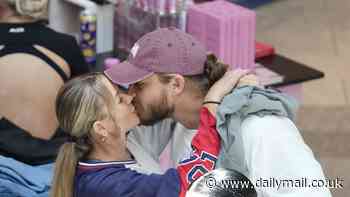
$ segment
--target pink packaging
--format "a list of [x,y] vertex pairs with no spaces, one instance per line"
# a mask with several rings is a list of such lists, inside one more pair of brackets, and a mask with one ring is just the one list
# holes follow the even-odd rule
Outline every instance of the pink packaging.
[[223,0],[220,0],[204,3],[191,6],[188,11],[188,17],[187,32],[191,34],[201,41],[207,48],[210,51],[217,55],[220,60],[228,64],[233,68],[237,67],[251,69],[255,67],[255,46],[256,16],[255,12],[245,8]]
[[105,70],[113,66],[114,65],[116,65],[120,63],[120,60],[116,58],[107,58],[104,62],[104,68]]

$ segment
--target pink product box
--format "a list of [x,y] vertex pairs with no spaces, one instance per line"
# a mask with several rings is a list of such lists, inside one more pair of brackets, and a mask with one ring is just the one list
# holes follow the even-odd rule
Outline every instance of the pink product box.
[[204,43],[208,50],[212,52],[218,56],[220,60],[228,64],[233,68],[237,67],[251,69],[255,68],[255,45],[256,17],[255,12],[229,2],[221,0],[194,5],[189,8],[188,15],[187,32],[191,34]]
[[190,34],[194,35],[197,39],[205,45],[209,51],[215,53],[220,59],[224,59],[224,48],[225,41],[224,43],[223,37],[225,29],[224,29],[226,24],[224,24],[225,20],[218,20],[217,17],[225,17],[221,15],[217,15],[210,13],[204,13],[199,9],[194,7],[188,14],[188,24],[197,24],[195,25],[190,25],[187,30]]
[[104,62],[104,70],[106,70],[112,67],[113,66],[114,66],[120,63],[120,60],[116,58],[107,58]]
[[243,68],[251,69],[255,68],[255,36],[256,26],[255,13],[253,12],[251,13],[245,13],[245,15],[241,21],[240,27],[241,31],[239,31],[241,34],[240,39],[244,42],[241,46],[241,51],[239,47],[236,49],[241,52],[241,56],[242,60],[241,64]]
[[208,51],[213,53],[217,55],[221,60],[224,60],[224,53],[223,49],[224,49],[222,36],[217,36],[223,34],[224,28],[223,30],[224,25],[221,23],[225,21],[218,22],[217,17],[219,16],[214,16],[209,13],[201,13],[199,9],[194,9],[188,12],[188,24],[197,24],[188,26],[187,31],[188,32],[196,37],[199,41],[203,43],[208,50]]
[[231,40],[226,39],[235,46],[232,47],[234,55],[231,55],[231,61],[234,66],[244,68],[255,68],[255,53],[254,55],[255,47],[255,21],[256,17],[254,12],[245,8],[233,4],[226,1],[217,1],[218,6],[220,10],[226,10],[226,12],[230,13],[232,22],[236,27],[233,28],[237,31],[232,34],[230,34]]

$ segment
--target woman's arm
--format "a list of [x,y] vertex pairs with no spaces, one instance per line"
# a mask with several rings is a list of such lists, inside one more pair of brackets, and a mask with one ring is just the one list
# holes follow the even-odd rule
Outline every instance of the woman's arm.
[[[182,161],[176,169],[169,169],[163,175],[155,174],[147,175],[128,169],[120,174],[120,170],[116,170],[116,173],[110,173],[103,179],[106,184],[104,184],[101,190],[105,191],[104,196],[128,196],[159,197],[184,197],[189,186],[192,182],[207,172],[214,169],[220,149],[220,139],[216,129],[216,121],[214,115],[205,107],[203,107],[200,112],[200,125],[196,134],[192,141],[192,147],[193,151],[191,155],[189,155],[187,159]],[[91,185],[91,187],[96,187],[96,185]],[[107,193],[106,190],[110,190]]]

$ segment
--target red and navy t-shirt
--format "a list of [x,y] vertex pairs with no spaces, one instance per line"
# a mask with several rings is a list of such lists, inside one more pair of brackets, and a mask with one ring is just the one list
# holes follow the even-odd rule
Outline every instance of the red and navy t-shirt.
[[176,169],[169,169],[163,175],[155,174],[146,175],[135,170],[131,167],[136,164],[136,161],[110,162],[103,162],[91,161],[79,162],[75,179],[75,186],[74,197],[129,197],[133,196],[152,197],[184,197],[189,186],[192,182],[207,172],[214,169],[220,149],[220,138],[216,128],[216,121],[214,116],[209,112],[207,108],[202,108],[200,114],[200,124],[197,133],[192,141],[192,146],[193,152],[189,158],[181,162]]

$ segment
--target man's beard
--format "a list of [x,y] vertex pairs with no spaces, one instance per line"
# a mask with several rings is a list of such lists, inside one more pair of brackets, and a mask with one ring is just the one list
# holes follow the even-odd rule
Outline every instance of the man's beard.
[[148,105],[146,109],[143,106],[139,105],[140,106],[135,105],[136,109],[138,107],[143,109],[139,110],[141,109],[136,110],[140,113],[138,113],[140,120],[140,124],[143,125],[153,125],[158,122],[169,117],[173,114],[174,110],[174,107],[171,107],[168,103],[165,93],[163,92],[159,103],[153,103]]

